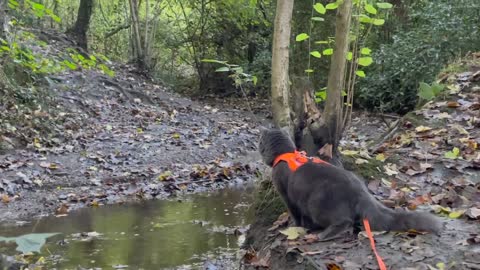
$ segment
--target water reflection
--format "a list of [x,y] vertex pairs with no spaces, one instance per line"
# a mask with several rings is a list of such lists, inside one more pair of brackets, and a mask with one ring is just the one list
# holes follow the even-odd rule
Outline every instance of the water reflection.
[[[213,254],[227,250],[235,250],[238,246],[237,237],[231,234],[226,234],[225,230],[232,232],[238,226],[245,226],[252,220],[246,204],[251,201],[251,189],[245,190],[226,190],[208,195],[197,195],[189,197],[182,201],[152,201],[141,203],[117,206],[109,206],[92,209],[83,209],[62,218],[48,217],[28,226],[0,228],[0,236],[15,236],[31,233],[62,232],[63,236],[57,236],[50,239],[42,250],[44,256],[60,255],[61,260],[54,265],[60,269],[75,269],[79,266],[88,268],[95,267],[110,269],[114,266],[127,265],[132,269],[158,269],[199,262],[208,254]],[[86,241],[72,237],[73,233],[97,231],[102,236]],[[64,238],[68,241],[65,245],[60,245],[58,241]]]

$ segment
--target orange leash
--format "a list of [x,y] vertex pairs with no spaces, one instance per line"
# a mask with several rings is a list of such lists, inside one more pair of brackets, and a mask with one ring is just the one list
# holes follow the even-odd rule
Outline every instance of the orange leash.
[[370,241],[371,247],[376,257],[380,270],[387,270],[386,266],[381,257],[377,252],[372,232],[371,231],[370,225],[368,220],[366,218],[362,220],[366,231],[366,233]]

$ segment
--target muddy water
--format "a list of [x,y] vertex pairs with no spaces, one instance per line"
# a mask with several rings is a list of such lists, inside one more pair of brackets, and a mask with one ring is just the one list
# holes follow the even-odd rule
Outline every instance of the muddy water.
[[[66,269],[98,268],[103,269],[116,269],[129,266],[126,269],[232,269],[235,259],[235,254],[242,239],[238,232],[243,230],[252,220],[251,212],[248,205],[251,201],[252,192],[251,188],[239,190],[225,190],[205,195],[195,195],[172,201],[150,201],[141,203],[84,209],[71,213],[65,217],[50,217],[19,227],[0,227],[0,236],[11,237],[34,233],[62,233],[48,239],[41,252],[48,262],[49,268]],[[9,243],[9,251],[5,243],[0,242],[0,253],[12,253],[16,246]]]

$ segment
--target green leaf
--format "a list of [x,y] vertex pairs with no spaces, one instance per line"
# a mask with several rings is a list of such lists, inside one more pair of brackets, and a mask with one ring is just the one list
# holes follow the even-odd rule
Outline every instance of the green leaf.
[[230,68],[226,67],[222,67],[218,68],[214,71],[217,72],[226,72],[230,71]]
[[40,253],[40,250],[46,242],[46,239],[50,237],[59,234],[57,233],[31,233],[33,234],[28,234],[16,237],[0,237],[0,242],[4,241],[5,242],[16,242],[17,246],[16,250],[23,253],[23,254],[27,253],[34,252]]
[[385,21],[384,19],[374,19],[372,23],[377,26],[379,26],[384,25]]
[[366,4],[364,8],[365,8],[365,9],[368,13],[376,15],[377,13],[377,9],[374,9],[376,8],[372,5],[368,4]]
[[366,76],[365,72],[361,70],[357,70],[355,73],[356,75],[363,78],[366,77]]
[[77,69],[77,65],[76,65],[73,63],[67,60],[65,60],[61,63],[65,66],[72,70],[73,70]]
[[371,57],[361,57],[359,58],[358,59],[358,64],[361,66],[368,66],[372,64],[373,62],[373,58]]
[[349,62],[350,61],[353,59],[353,53],[352,52],[348,52],[346,56],[346,58]]
[[423,82],[420,82],[418,96],[423,99],[428,101],[432,100],[435,96],[435,95],[431,87],[427,84]]
[[256,76],[252,76],[252,81],[255,86],[257,85],[258,78]]
[[315,97],[320,99],[322,100],[326,100],[327,96],[327,94],[326,90],[321,90],[323,91],[318,91],[315,93]]
[[347,92],[344,90],[342,90],[341,93],[342,97],[343,97],[347,96]]
[[338,3],[336,2],[332,3],[327,4],[325,8],[328,10],[332,10],[337,9],[338,5]]
[[324,21],[324,18],[320,17],[312,17],[311,20],[314,21]]
[[329,48],[324,50],[323,50],[322,54],[325,55],[332,55],[333,53],[333,48]]
[[459,148],[455,147],[454,147],[452,151],[446,152],[444,156],[446,157],[444,158],[453,159],[457,159],[460,153],[460,152]]
[[14,0],[9,0],[8,3],[9,8],[13,10],[15,10],[19,5],[18,1]]
[[363,47],[360,51],[361,54],[364,55],[370,55],[371,53],[371,49],[370,49],[366,47],[364,49]]
[[310,53],[313,57],[320,58],[321,58],[321,53],[318,51],[313,51]]
[[296,41],[298,42],[303,41],[309,38],[309,35],[306,33],[302,33],[296,36]]
[[320,3],[315,3],[317,4],[313,5],[313,7],[317,12],[321,14],[325,14],[326,13],[326,9],[324,5]]
[[312,69],[306,69],[305,72],[308,73],[312,73],[315,71]]
[[362,23],[373,23],[374,19],[371,18],[365,15],[361,15],[363,16],[360,16],[359,21]]
[[431,87],[434,95],[436,96],[442,92],[442,91],[446,89],[445,86],[446,85],[435,83],[437,82],[434,82]]
[[313,43],[318,44],[327,44],[330,42],[326,41],[316,41]]
[[393,8],[393,5],[391,3],[381,2],[380,3],[376,3],[377,7],[381,9],[389,9]]

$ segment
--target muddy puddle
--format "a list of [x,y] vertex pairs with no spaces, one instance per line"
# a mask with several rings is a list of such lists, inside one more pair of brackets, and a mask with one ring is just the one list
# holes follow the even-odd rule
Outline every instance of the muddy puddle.
[[249,207],[252,196],[252,187],[242,189],[229,189],[208,194],[194,195],[171,201],[149,201],[140,203],[83,209],[74,212],[64,217],[49,217],[21,226],[0,226],[0,237],[9,237],[11,243],[0,242],[0,254],[11,256],[17,254],[15,240],[24,247],[36,242],[42,242],[43,233],[60,233],[48,238],[40,250],[40,257],[44,257],[48,269],[231,269],[237,265],[236,254],[243,238],[243,233],[253,218]]

